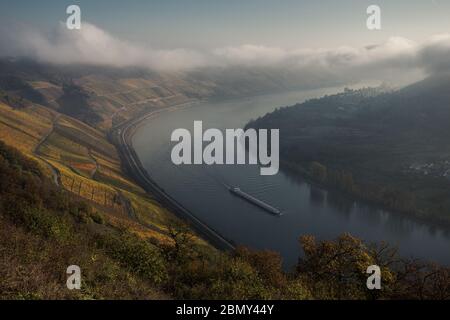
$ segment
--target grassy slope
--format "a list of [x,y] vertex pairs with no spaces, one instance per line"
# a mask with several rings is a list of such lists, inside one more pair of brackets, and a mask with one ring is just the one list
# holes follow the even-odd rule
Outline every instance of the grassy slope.
[[[156,275],[164,269],[154,269],[144,277],[139,273],[124,266],[112,247],[107,246],[117,240],[129,246],[126,250],[130,250],[141,240],[131,234],[121,230],[105,220],[103,215],[85,203],[77,201],[74,196],[58,189],[48,178],[41,174],[38,165],[0,143],[0,175],[2,179],[0,186],[0,274],[2,281],[0,288],[0,299],[100,299],[108,298],[133,299],[149,299],[168,298],[157,287],[158,281]],[[82,272],[82,290],[69,291],[66,287],[66,268],[73,264],[80,265]],[[141,248],[149,253],[154,252],[152,259],[157,257],[156,248],[148,243]]]
[[[105,132],[122,121],[127,120],[142,112],[147,108],[159,108],[191,100],[185,94],[167,84],[160,77],[140,76],[122,76],[118,77],[107,75],[94,75],[88,74],[74,79],[70,86],[76,89],[78,93],[83,93],[85,97],[71,91],[65,90],[63,83],[56,85],[43,80],[39,81],[32,81],[28,83],[45,101],[45,105],[64,113],[69,110],[72,117],[85,120],[87,114],[95,115],[98,119],[95,124],[96,128]],[[70,100],[77,100],[81,104],[87,104],[82,108],[70,105]],[[175,81],[181,88],[186,87],[186,81]],[[184,90],[194,90],[189,87]],[[21,92],[14,92],[20,96]]]
[[[94,205],[115,223],[128,226],[140,234],[161,239],[165,238],[165,231],[169,222],[174,218],[172,214],[163,208],[139,187],[122,173],[119,159],[115,147],[106,140],[105,134],[76,120],[66,116],[62,116],[53,111],[41,106],[35,106],[20,110],[15,110],[4,104],[0,104],[0,134],[1,140],[10,145],[16,147],[26,155],[39,162],[44,172],[50,177],[57,172],[59,180],[63,188],[77,196],[88,201]],[[152,229],[145,228],[142,224],[156,227]]]
[[[2,218],[0,222],[0,249],[1,253],[0,264],[0,276],[3,280],[0,285],[1,299],[167,299],[168,297],[150,283],[133,275],[118,263],[96,248],[86,237],[91,235],[85,232],[80,233],[69,242],[63,243],[55,239],[47,239],[32,233]],[[82,267],[83,282],[81,291],[68,291],[65,285],[66,278],[65,269],[74,262]]]

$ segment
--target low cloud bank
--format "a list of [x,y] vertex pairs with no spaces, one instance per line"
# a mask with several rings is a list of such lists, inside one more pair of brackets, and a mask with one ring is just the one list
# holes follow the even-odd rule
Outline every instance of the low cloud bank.
[[346,79],[372,79],[387,80],[391,77],[402,75],[407,77],[412,73],[430,74],[450,70],[450,34],[435,36],[423,43],[417,43],[401,37],[392,37],[384,43],[361,48],[345,47],[326,49],[287,49],[254,45],[246,45],[213,49],[204,51],[185,49],[161,50],[132,43],[119,39],[92,24],[84,23],[80,31],[68,31],[62,23],[53,33],[47,34],[25,27],[2,27],[0,35],[0,55],[29,57],[44,62],[59,64],[80,64],[103,65],[120,67],[137,66],[163,71],[187,71],[204,67],[234,67],[238,66],[264,68],[304,72],[319,77],[337,76]]
[[[0,54],[5,55],[26,57],[57,64],[82,64],[103,65],[120,67],[139,66],[155,69],[176,69],[195,68],[204,64],[204,59],[200,53],[184,49],[170,50],[156,50],[136,45],[119,39],[92,24],[84,23],[80,31],[70,31],[62,24],[50,34],[46,34],[23,27],[18,27],[12,32],[0,34]],[[6,31],[6,28],[1,28]]]

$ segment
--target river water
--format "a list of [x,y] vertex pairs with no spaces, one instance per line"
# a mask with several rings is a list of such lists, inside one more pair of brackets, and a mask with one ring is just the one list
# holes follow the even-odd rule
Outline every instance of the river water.
[[[133,145],[143,165],[154,180],[168,193],[192,212],[200,219],[225,237],[237,243],[257,249],[270,249],[278,252],[283,256],[285,268],[293,267],[301,253],[298,241],[300,235],[313,235],[319,239],[333,239],[346,232],[370,242],[386,241],[398,248],[402,256],[434,261],[450,265],[450,232],[412,220],[402,215],[388,212],[348,198],[334,192],[330,192],[310,185],[306,182],[282,172],[274,176],[260,176],[259,167],[250,165],[199,166],[189,165],[176,166],[172,164],[170,154],[174,144],[170,140],[172,130],[179,128],[186,128],[192,132],[194,121],[199,120],[203,121],[203,130],[210,128],[226,129],[242,128],[249,121],[272,111],[277,107],[291,105],[308,99],[338,92],[339,88],[325,90],[293,92],[267,95],[223,102],[201,103],[195,106],[172,112],[166,112],[153,119],[148,119],[137,131],[133,138]],[[283,211],[283,215],[279,217],[274,216],[230,193],[225,185],[235,186]]]

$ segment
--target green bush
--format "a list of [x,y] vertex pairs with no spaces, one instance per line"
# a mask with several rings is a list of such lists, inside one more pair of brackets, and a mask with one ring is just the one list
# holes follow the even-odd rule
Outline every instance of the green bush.
[[98,237],[98,245],[105,250],[107,254],[115,260],[122,264],[122,266],[150,281],[155,284],[161,284],[167,281],[168,276],[165,262],[159,250],[149,243],[140,239],[137,236],[124,232],[118,235],[106,234]]

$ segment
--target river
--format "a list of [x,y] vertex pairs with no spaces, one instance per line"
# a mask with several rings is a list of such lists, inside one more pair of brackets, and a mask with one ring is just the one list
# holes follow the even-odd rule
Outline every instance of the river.
[[[143,165],[155,182],[180,203],[190,210],[201,220],[225,237],[237,243],[257,249],[268,249],[276,251],[282,255],[286,269],[294,266],[301,252],[298,240],[301,235],[313,235],[319,239],[333,239],[346,232],[370,242],[386,241],[399,248],[400,254],[405,257],[414,257],[450,265],[450,231],[424,224],[399,214],[386,211],[313,186],[300,179],[291,177],[283,171],[274,176],[261,176],[258,167],[250,165],[210,166],[173,165],[170,156],[173,144],[170,140],[173,129],[184,128],[192,131],[195,119],[203,121],[203,129],[214,128],[222,129],[241,128],[249,121],[272,111],[277,107],[291,105],[308,99],[338,92],[338,88],[324,90],[306,91],[267,95],[223,102],[207,102],[173,112],[162,113],[156,118],[147,119],[138,129],[132,139],[133,145]],[[246,192],[282,210],[284,214],[280,217],[274,216],[230,193],[224,185],[238,186]]]

